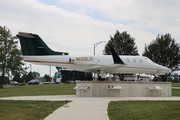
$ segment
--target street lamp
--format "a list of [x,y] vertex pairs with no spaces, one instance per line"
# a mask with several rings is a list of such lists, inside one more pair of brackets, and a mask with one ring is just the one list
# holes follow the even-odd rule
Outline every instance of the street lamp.
[[101,41],[99,42],[94,44],[94,56],[95,54],[95,48],[100,44],[105,42],[107,41]]
[[32,65],[30,64],[29,63],[30,67],[30,72],[32,72]]
[[51,66],[49,66],[49,75],[51,78]]

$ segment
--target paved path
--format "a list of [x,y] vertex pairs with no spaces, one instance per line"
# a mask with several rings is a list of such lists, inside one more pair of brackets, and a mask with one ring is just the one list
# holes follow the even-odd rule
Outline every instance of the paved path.
[[107,111],[106,112],[108,102],[107,101],[97,102],[88,102],[90,101],[84,102],[79,102],[75,101],[77,102],[72,102],[68,105],[69,107],[64,106],[58,109],[48,116],[45,120],[108,120]]
[[172,87],[172,89],[180,89],[180,87]]
[[74,101],[68,104],[69,107],[64,106],[59,108],[51,114],[44,119],[47,120],[108,120],[107,110],[107,106],[110,101],[118,101],[137,100],[175,100],[180,101],[180,97],[77,97],[74,95],[64,95],[62,96],[30,96],[12,97],[0,98],[0,100],[38,100],[57,101],[62,101],[69,100]]

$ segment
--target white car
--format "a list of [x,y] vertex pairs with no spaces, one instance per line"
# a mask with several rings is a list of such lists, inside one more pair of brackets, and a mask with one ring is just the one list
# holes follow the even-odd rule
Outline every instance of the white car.
[[18,85],[20,84],[16,81],[11,81],[10,84],[13,85]]

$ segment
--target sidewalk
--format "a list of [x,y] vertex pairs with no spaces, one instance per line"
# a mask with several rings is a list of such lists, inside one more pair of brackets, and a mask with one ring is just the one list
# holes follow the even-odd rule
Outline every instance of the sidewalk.
[[180,89],[180,87],[172,87],[172,89]]
[[58,109],[51,114],[47,117],[46,116],[45,120],[108,120],[107,112],[106,108],[107,109],[108,102],[107,101],[104,101],[100,102],[72,102],[68,104],[69,107],[64,106]]

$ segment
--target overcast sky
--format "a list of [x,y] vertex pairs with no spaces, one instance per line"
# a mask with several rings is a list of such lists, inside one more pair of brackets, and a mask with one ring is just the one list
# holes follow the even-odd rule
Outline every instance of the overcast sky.
[[[14,36],[19,32],[26,32],[35,33],[39,35],[45,42],[48,46],[54,50],[59,51],[63,51],[67,52],[71,55],[81,55],[83,54],[88,55],[93,55],[93,45],[98,42],[103,41],[108,41],[116,32],[117,29],[120,32],[127,31],[128,34],[135,38],[135,42],[138,48],[140,56],[143,53],[145,44],[149,45],[148,44],[157,37],[158,34],[163,35],[170,32],[172,38],[174,38],[179,44],[180,40],[180,0],[125,0],[99,0],[101,1],[93,0],[0,0],[0,25],[8,27],[11,31]],[[45,74],[49,74],[49,67],[42,66],[40,67],[33,64],[31,70],[40,72],[41,76]],[[97,46],[96,51],[96,55],[101,55],[103,50],[106,43],[102,43]],[[56,70],[53,66],[52,68],[51,75],[52,77]],[[27,62],[27,66],[31,65]]]

